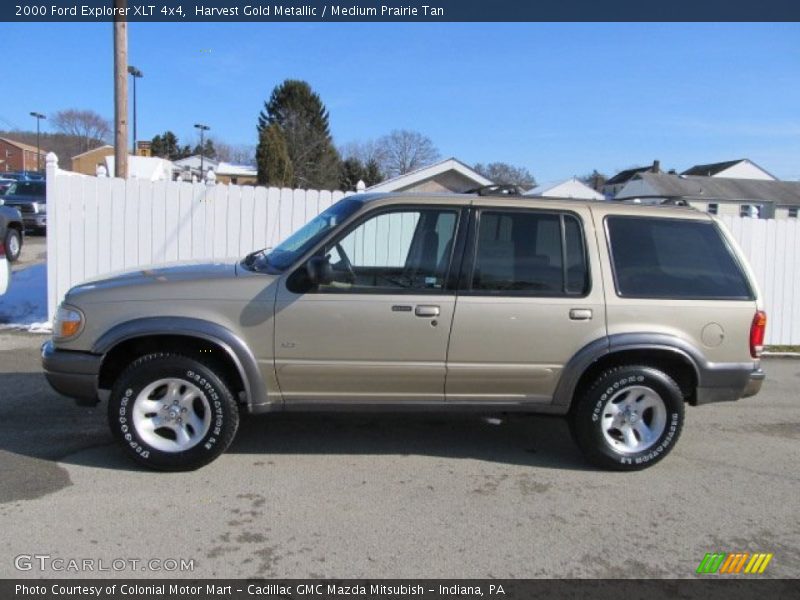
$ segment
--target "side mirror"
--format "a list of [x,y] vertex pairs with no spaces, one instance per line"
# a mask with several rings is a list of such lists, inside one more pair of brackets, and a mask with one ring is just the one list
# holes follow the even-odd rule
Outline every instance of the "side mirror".
[[315,285],[326,285],[332,283],[334,279],[333,270],[328,258],[323,256],[314,256],[306,263],[306,270],[310,281]]

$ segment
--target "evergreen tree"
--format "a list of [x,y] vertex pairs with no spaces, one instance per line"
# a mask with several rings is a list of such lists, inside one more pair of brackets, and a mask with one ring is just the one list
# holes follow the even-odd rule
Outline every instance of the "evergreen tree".
[[365,179],[366,170],[362,162],[353,156],[342,161],[340,167],[340,175],[339,188],[343,191],[355,191],[357,187],[358,182]]
[[[333,144],[329,126],[329,114],[318,94],[313,91],[307,82],[295,80],[287,80],[275,87],[258,118],[259,145],[265,144],[268,137],[260,135],[271,125],[279,125],[284,141],[293,175],[291,185],[298,188],[327,189],[338,188],[340,176],[339,155]],[[262,148],[261,152],[265,157],[271,154]]]
[[372,159],[367,162],[364,172],[364,176],[363,179],[367,188],[382,182],[385,178],[381,171],[378,161],[376,159]]
[[206,158],[216,159],[217,153],[212,139],[205,139],[202,150],[199,143],[195,146],[191,154],[198,155],[202,154]]
[[291,187],[293,183],[293,169],[288,153],[285,139],[279,125],[271,124],[262,129],[259,136],[259,143],[256,150],[256,156],[258,179],[259,185],[269,185],[279,187]]
[[192,151],[188,145],[180,146],[178,138],[173,132],[168,130],[161,135],[156,135],[151,141],[151,152],[152,156],[159,157],[174,161],[191,155]]

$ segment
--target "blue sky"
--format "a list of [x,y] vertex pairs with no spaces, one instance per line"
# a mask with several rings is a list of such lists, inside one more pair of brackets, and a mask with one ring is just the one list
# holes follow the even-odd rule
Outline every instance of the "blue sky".
[[[311,24],[130,23],[128,60],[146,74],[138,86],[140,140],[172,128],[185,143],[197,139],[191,124],[201,121],[211,125],[213,135],[230,143],[255,143],[256,116],[273,87],[285,78],[304,78],[319,92],[329,111],[336,144],[376,137],[398,127],[419,130],[432,138],[444,156],[455,156],[468,163],[502,161],[526,167],[542,182],[598,170],[609,174],[659,158],[663,166],[684,169],[695,163],[749,157],[781,178],[800,179],[800,28],[799,24],[417,24]],[[63,108],[89,108],[109,117],[113,115],[112,28],[110,24],[3,24],[0,31],[5,47],[22,49],[6,67],[0,106],[0,128],[33,126],[30,110],[51,113]]]

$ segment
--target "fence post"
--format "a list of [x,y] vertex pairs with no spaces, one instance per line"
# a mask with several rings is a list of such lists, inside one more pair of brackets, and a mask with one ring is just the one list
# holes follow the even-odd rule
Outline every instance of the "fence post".
[[56,263],[54,259],[57,253],[59,208],[56,199],[57,195],[56,191],[57,185],[58,159],[56,153],[50,152],[46,156],[46,189],[47,223],[46,247],[47,259],[46,263],[47,279],[47,320],[51,325],[56,311],[57,293],[56,284],[57,280]]

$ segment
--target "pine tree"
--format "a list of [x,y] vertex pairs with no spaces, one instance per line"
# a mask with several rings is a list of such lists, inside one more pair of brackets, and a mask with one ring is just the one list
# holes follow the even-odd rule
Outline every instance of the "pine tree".
[[259,185],[269,185],[279,187],[291,187],[293,183],[293,168],[287,150],[285,139],[279,125],[271,124],[264,128],[259,135],[259,142],[256,152],[258,179]]
[[[261,134],[271,125],[278,125],[282,134],[293,175],[291,183],[292,187],[318,189],[334,189],[339,186],[340,168],[340,158],[333,144],[329,126],[329,114],[318,94],[314,92],[307,82],[295,80],[287,80],[275,87],[258,118],[260,146],[267,141]],[[270,154],[262,150],[265,157]]]

